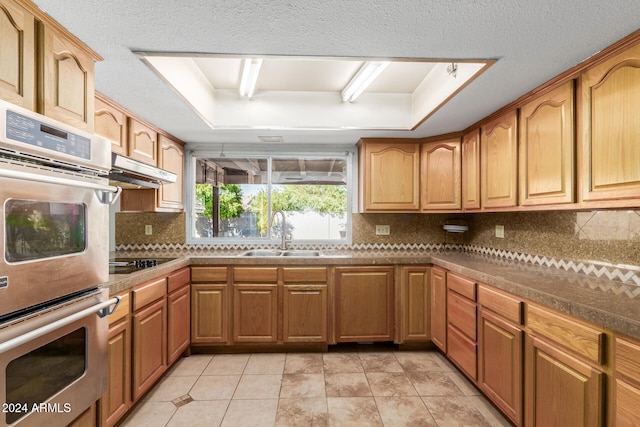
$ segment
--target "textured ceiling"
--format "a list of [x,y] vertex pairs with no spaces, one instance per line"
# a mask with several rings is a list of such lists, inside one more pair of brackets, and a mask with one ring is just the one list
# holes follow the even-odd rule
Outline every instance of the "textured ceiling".
[[[481,0],[474,1],[396,0],[332,0],[244,1],[198,0],[186,2],[163,0],[112,1],[96,0],[35,0],[36,4],[101,55],[105,61],[96,64],[96,89],[147,120],[191,144],[258,143],[258,135],[282,135],[286,143],[354,143],[362,136],[395,137],[421,137],[461,130],[636,30],[640,27],[640,2],[636,0],[601,1],[587,0],[525,1]],[[134,54],[131,50],[234,54],[416,58],[496,58],[497,62],[413,132],[298,131],[212,130]]]

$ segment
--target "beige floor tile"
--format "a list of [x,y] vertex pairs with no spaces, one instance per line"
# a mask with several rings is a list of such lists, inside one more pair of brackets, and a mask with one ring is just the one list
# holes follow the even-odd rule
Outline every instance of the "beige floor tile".
[[191,389],[190,395],[193,399],[198,401],[215,400],[227,400],[231,399],[234,393],[240,380],[240,375],[219,375],[215,376],[201,376]]
[[352,397],[373,396],[367,379],[364,373],[338,373],[334,374],[326,373],[325,377],[326,393],[328,397]]
[[366,374],[373,396],[419,396],[415,388],[407,377],[405,373],[387,372],[368,372]]
[[469,399],[489,423],[493,426],[498,427],[509,427],[512,425],[485,397],[481,396],[468,396]]
[[348,427],[354,427],[383,426],[376,404],[373,397],[339,397],[335,398],[328,398],[327,401],[329,416],[330,426],[339,427],[343,426]]
[[453,371],[447,372],[448,376],[452,379],[460,389],[462,393],[468,396],[476,396],[481,394],[478,388],[476,388],[464,374],[456,370],[457,371]]
[[169,402],[165,402],[145,401],[136,408],[124,421],[121,425],[123,427],[152,427],[165,426],[177,409],[173,403]]
[[224,375],[241,374],[243,373],[250,356],[249,354],[224,354],[222,355],[215,355],[203,372],[203,375]]
[[362,365],[365,372],[403,372],[403,369],[397,360],[394,354],[390,352],[385,353],[359,353]]
[[375,397],[376,404],[385,427],[403,427],[407,426],[416,427],[438,427],[435,421],[427,409],[420,397]]
[[282,384],[280,392],[280,398],[301,398],[326,397],[325,388],[325,380],[323,374],[285,374],[282,379]]
[[279,398],[282,379],[282,375],[270,375],[263,374],[259,375],[244,375],[242,376],[234,394],[233,399],[262,399]]
[[171,375],[165,377],[145,396],[144,400],[153,401],[166,401],[170,402],[177,398],[188,394],[198,379],[198,376],[175,376]]
[[284,371],[285,374],[320,374],[324,373],[323,364],[323,353],[291,353],[286,355]]
[[229,400],[215,400],[213,401],[193,401],[179,408],[175,413],[167,425],[167,427],[215,427],[220,426],[226,411],[229,404]]
[[267,353],[265,354],[251,354],[244,371],[244,374],[283,374],[286,354],[282,353]]
[[447,372],[408,372],[407,376],[417,391],[420,396],[461,396],[463,393],[453,380],[449,376]]
[[223,427],[274,427],[278,404],[278,399],[262,399],[258,400],[231,400],[225,416],[221,425]]
[[327,402],[326,398],[282,399],[279,400],[276,422],[276,426],[281,427],[298,427],[302,426],[309,427],[325,427],[329,425]]
[[210,355],[203,355],[199,354],[197,355],[193,355],[179,359],[168,374],[172,376],[184,376],[201,375],[214,356]]
[[422,398],[425,404],[436,421],[439,427],[492,427],[467,396],[431,396]]
[[325,353],[323,356],[324,369],[325,373],[353,373],[364,372],[358,353]]
[[436,361],[435,352],[413,351],[408,351],[406,352],[394,352],[394,355],[405,372],[424,371],[440,371],[444,368]]

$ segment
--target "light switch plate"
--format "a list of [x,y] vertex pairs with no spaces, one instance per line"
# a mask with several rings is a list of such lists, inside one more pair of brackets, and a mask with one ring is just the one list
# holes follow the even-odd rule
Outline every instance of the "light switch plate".
[[152,229],[152,225],[148,225],[150,224],[146,225],[145,226],[145,235],[152,235],[153,231]]
[[496,225],[495,228],[495,236],[498,238],[504,238],[504,226],[502,225]]
[[390,235],[390,225],[376,225],[376,235]]

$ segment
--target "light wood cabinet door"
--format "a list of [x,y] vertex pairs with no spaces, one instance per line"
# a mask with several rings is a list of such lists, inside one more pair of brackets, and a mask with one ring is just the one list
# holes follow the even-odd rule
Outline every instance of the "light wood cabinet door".
[[480,129],[476,129],[463,136],[461,146],[461,173],[462,181],[461,188],[462,208],[466,210],[480,209],[481,205],[480,192]]
[[457,210],[461,208],[461,147],[459,137],[448,140],[422,144],[420,166],[421,164],[421,191],[420,198],[422,211],[445,210]]
[[521,109],[520,119],[519,164],[520,204],[524,206],[553,204],[574,202],[574,154],[575,150],[574,133],[574,101],[573,80],[524,105]]
[[105,99],[96,95],[95,102],[94,127],[94,132],[110,141],[111,145],[111,152],[127,156],[128,154],[128,126],[127,115]]
[[228,321],[229,317],[228,284],[192,284],[191,295],[192,300],[191,307],[191,341],[195,344],[229,344]]
[[322,343],[327,343],[328,338],[327,329],[327,284],[322,284],[312,285],[308,284],[298,285],[292,285],[284,284],[283,289],[283,342],[288,343],[315,342]]
[[523,424],[523,339],[524,333],[520,328],[485,309],[480,309],[478,332],[479,337],[478,346],[478,385],[487,396],[518,426]]
[[150,389],[166,370],[167,338],[166,297],[159,300],[132,314],[132,322],[133,329],[132,340],[132,395],[133,401],[137,401],[144,393]]
[[128,146],[128,156],[133,159],[155,166],[158,166],[158,133],[150,127],[133,118],[129,118],[128,129],[129,127]]
[[131,406],[131,329],[129,316],[128,315],[109,327],[108,350],[108,390],[102,397],[99,404],[101,425],[107,427],[114,426],[127,412]]
[[420,153],[420,145],[413,143],[401,143],[390,140],[386,142],[361,142],[360,151],[360,189],[361,211],[365,212],[400,211],[416,211],[420,210],[419,193],[420,179],[419,175]]
[[158,190],[158,208],[165,210],[173,210],[178,211],[182,210],[184,206],[183,201],[184,151],[182,145],[177,142],[170,139],[163,135],[159,135],[159,168],[175,173],[177,175],[177,179],[175,183],[167,184],[162,184]]
[[30,110],[35,110],[35,89],[36,85],[35,76],[35,35],[34,16],[24,9],[13,0],[0,0],[0,98]]
[[517,205],[517,170],[518,166],[517,121],[517,114],[515,110],[488,123],[482,127],[481,138],[481,186],[482,208],[512,207]]
[[534,337],[527,337],[527,360],[525,369],[527,373],[525,400],[526,415],[525,425],[545,427],[602,426],[604,421],[604,373],[584,362],[565,352],[555,345]]
[[339,267],[335,268],[336,320],[336,342],[381,341],[394,341],[394,311],[393,307],[394,283],[394,266],[382,266],[380,267]]
[[446,353],[447,349],[447,312],[446,314],[447,301],[446,270],[439,267],[432,267],[430,277],[430,303],[431,339],[434,344],[441,350]]
[[640,412],[637,407],[640,402],[640,341],[624,338],[619,336],[615,338],[615,352],[614,361],[615,383],[613,417],[613,424],[615,427],[632,426],[640,425]]
[[237,343],[274,343],[278,341],[278,303],[277,292],[278,286],[274,284],[234,284],[233,307],[233,341]]
[[190,299],[190,287],[187,283],[187,285],[171,293],[167,297],[167,355],[168,365],[170,365],[181,356],[182,353],[189,347],[190,341],[190,314],[191,310]]
[[39,51],[41,55],[41,70],[38,79],[42,85],[41,91],[42,96],[41,103],[38,109],[42,114],[88,132],[94,132],[94,65],[93,58],[79,48],[64,36],[40,22],[39,27],[41,38]]
[[402,327],[402,341],[407,342],[425,342],[430,340],[429,296],[429,277],[430,271],[429,267],[414,267],[409,266],[402,267],[401,298],[400,308]]
[[640,44],[635,46],[599,64],[584,72],[581,79],[581,126],[579,132],[582,149],[581,165],[582,177],[582,200],[590,201],[640,198]]

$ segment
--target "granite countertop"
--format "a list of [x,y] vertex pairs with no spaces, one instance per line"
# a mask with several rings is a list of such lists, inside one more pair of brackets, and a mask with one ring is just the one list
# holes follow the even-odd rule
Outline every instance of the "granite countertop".
[[125,256],[175,258],[174,260],[155,267],[124,275],[110,275],[108,285],[111,293],[121,292],[138,284],[189,265],[390,265],[433,264],[504,290],[528,300],[542,304],[602,326],[640,339],[640,287],[606,279],[600,279],[582,274],[483,255],[457,252],[393,251],[324,251],[322,257],[242,257],[237,255],[243,251],[206,252],[202,251],[184,252],[127,252]]

